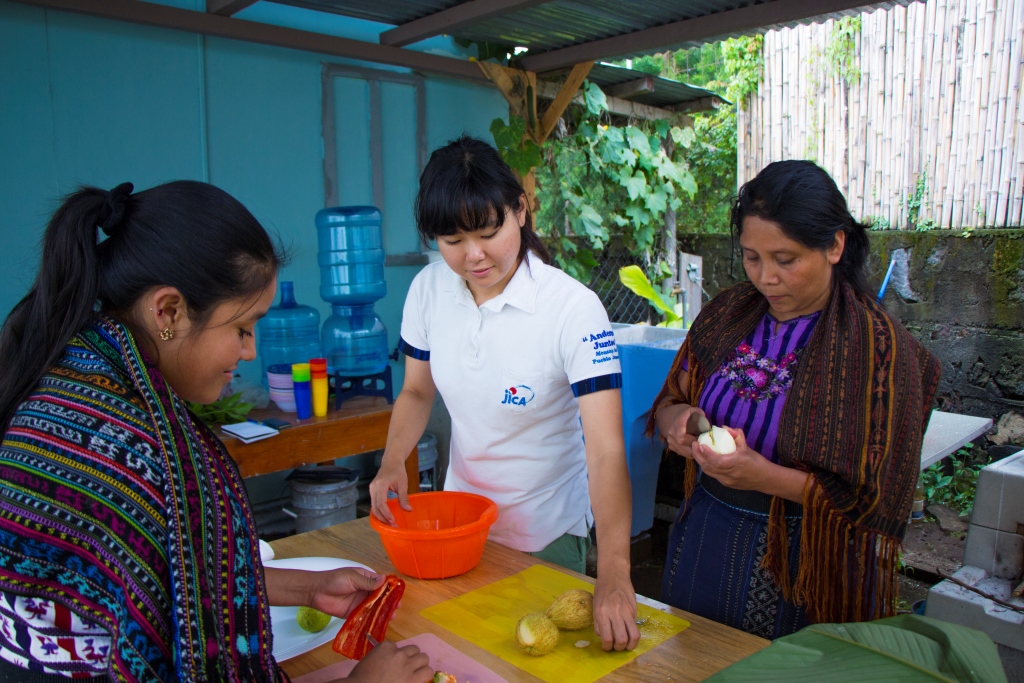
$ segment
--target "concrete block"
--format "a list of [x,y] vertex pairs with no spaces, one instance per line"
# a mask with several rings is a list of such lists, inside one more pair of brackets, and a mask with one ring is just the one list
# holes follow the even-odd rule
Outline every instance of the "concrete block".
[[971,523],[964,554],[964,565],[977,567],[985,571],[988,575],[1009,581],[1019,576],[1024,562],[1024,537],[1015,533],[1008,533],[975,525]]
[[[926,616],[978,629],[986,633],[995,643],[1019,650],[1024,650],[1024,613],[1011,611],[946,579],[930,589],[926,601]],[[1024,599],[1011,599],[1009,581],[993,578],[978,567],[965,566],[953,575],[965,583],[1024,608]]]
[[1017,524],[1024,523],[1024,451],[1005,458],[982,469],[978,479],[974,505],[971,515],[971,524],[1009,533],[1016,533]]

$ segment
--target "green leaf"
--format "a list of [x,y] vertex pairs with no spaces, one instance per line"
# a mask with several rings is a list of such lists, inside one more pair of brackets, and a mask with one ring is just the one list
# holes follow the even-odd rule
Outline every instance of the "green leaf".
[[511,116],[507,126],[501,118],[492,119],[490,129],[498,150],[505,162],[514,170],[523,175],[527,174],[533,168],[541,165],[543,161],[542,150],[533,140],[524,137],[526,126],[525,121],[519,117]]
[[619,270],[619,279],[625,286],[636,294],[646,299],[657,309],[664,314],[669,321],[677,320],[678,317],[672,307],[666,304],[661,295],[650,282],[643,270],[637,266],[632,265],[624,267]]
[[676,145],[687,149],[692,145],[696,138],[696,133],[692,127],[681,128],[679,127],[673,127],[671,130],[671,135],[673,140]]
[[659,119],[654,122],[654,127],[657,134],[659,138],[665,138],[669,133],[671,128],[671,124],[667,121],[663,119]]
[[627,191],[629,196],[630,200],[635,200],[647,194],[647,183],[646,179],[642,173],[638,172],[631,175],[624,173],[620,176],[620,182]]
[[872,622],[839,624],[816,624],[774,641],[771,645],[708,678],[709,683],[766,683],[775,681],[789,683],[860,683],[864,681],[1007,683],[995,645],[982,631],[916,615],[904,615]]
[[584,234],[592,236],[607,236],[607,231],[603,229],[603,219],[590,204],[583,204],[580,208],[579,219],[584,228]]
[[637,160],[637,156],[634,151],[628,148],[623,148],[618,150],[619,162],[631,167],[635,165]]
[[692,174],[687,169],[678,186],[689,195],[692,199],[696,193],[698,188],[695,180]]
[[577,130],[577,134],[590,143],[599,139],[599,135],[598,130],[595,124],[589,122],[580,124]]
[[593,82],[587,81],[583,88],[585,105],[589,113],[596,116],[600,116],[604,112],[608,111],[607,98],[604,92]]
[[241,393],[234,393],[208,404],[186,402],[187,407],[199,418],[209,426],[216,426],[236,423],[244,421],[248,413],[253,409],[255,405],[241,401]]
[[626,128],[626,137],[631,148],[637,151],[640,156],[650,156],[652,152],[648,136],[641,130],[633,125]]
[[655,215],[663,214],[667,206],[667,202],[668,194],[661,190],[649,192],[646,198],[646,204],[648,209]]

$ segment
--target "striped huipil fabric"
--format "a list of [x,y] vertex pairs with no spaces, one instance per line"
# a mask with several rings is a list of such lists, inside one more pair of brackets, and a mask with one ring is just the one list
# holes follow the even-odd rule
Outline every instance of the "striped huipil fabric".
[[[150,683],[180,681],[287,681],[273,659],[268,605],[251,510],[238,470],[214,434],[190,413],[121,323],[101,317],[68,343],[61,357],[14,414],[0,447],[0,593],[57,603],[110,636],[106,671],[112,680]],[[30,660],[27,667],[43,674],[47,669]]]

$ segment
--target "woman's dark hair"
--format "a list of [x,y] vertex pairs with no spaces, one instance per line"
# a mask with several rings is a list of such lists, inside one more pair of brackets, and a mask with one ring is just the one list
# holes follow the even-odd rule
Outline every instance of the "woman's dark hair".
[[[494,147],[479,139],[463,136],[434,151],[421,175],[415,209],[418,231],[425,244],[441,236],[455,235],[458,231],[469,232],[504,223],[508,211],[517,211],[524,191],[519,181]],[[534,230],[531,212],[527,206],[525,222],[520,231],[521,245],[518,258],[521,262],[528,250],[534,252],[544,263],[551,264],[550,255]]]
[[[190,321],[199,330],[207,323],[216,306],[227,300],[258,295],[272,281],[284,258],[260,223],[241,203],[222,190],[200,181],[176,181],[133,194],[130,182],[109,191],[87,186],[68,196],[52,217],[42,239],[42,261],[32,288],[8,315],[0,334],[0,431],[5,431],[12,416],[44,374],[58,360],[69,340],[87,325],[96,314],[96,307],[132,327],[131,309],[146,292],[157,286],[173,286],[182,293]],[[97,243],[99,227],[109,238]]]
[[778,224],[787,236],[811,249],[823,251],[832,246],[838,231],[846,232],[844,252],[833,270],[859,293],[870,295],[866,279],[865,266],[869,250],[867,226],[856,221],[850,213],[845,199],[834,181],[827,172],[812,162],[800,160],[788,160],[770,163],[754,178],[743,185],[733,206],[731,224],[737,235],[742,233],[744,218],[754,216]]

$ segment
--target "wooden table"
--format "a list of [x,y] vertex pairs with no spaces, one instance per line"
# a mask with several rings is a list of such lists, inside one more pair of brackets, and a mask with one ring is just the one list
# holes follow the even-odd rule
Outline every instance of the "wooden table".
[[[419,580],[404,575],[407,586],[400,608],[388,631],[388,640],[399,641],[424,633],[433,633],[457,649],[512,682],[541,680],[456,635],[420,615],[421,610],[517,573],[534,564],[543,564],[593,583],[593,579],[547,563],[526,554],[492,542],[488,542],[480,565],[464,575],[443,580]],[[768,645],[766,640],[670,607],[671,612],[689,621],[691,625],[682,632],[629,662],[601,679],[608,682],[699,681]],[[272,542],[277,558],[312,556],[328,556],[358,561],[381,573],[396,573],[367,517],[353,521]],[[282,663],[284,670],[293,678],[324,668],[343,659],[326,644],[310,652]],[[661,603],[638,596],[638,600],[659,608],[665,608]]]
[[[218,434],[237,465],[242,476],[249,477],[312,464],[332,464],[335,459],[385,448],[393,406],[387,403],[386,399],[377,397],[357,397],[344,402],[339,410],[331,409],[325,417],[312,417],[306,420],[298,420],[295,413],[287,413],[274,408],[253,410],[248,417],[257,420],[276,418],[291,422],[292,426],[281,431],[278,435],[248,444],[222,432]],[[418,451],[415,446],[406,462],[410,493],[419,492]]]

